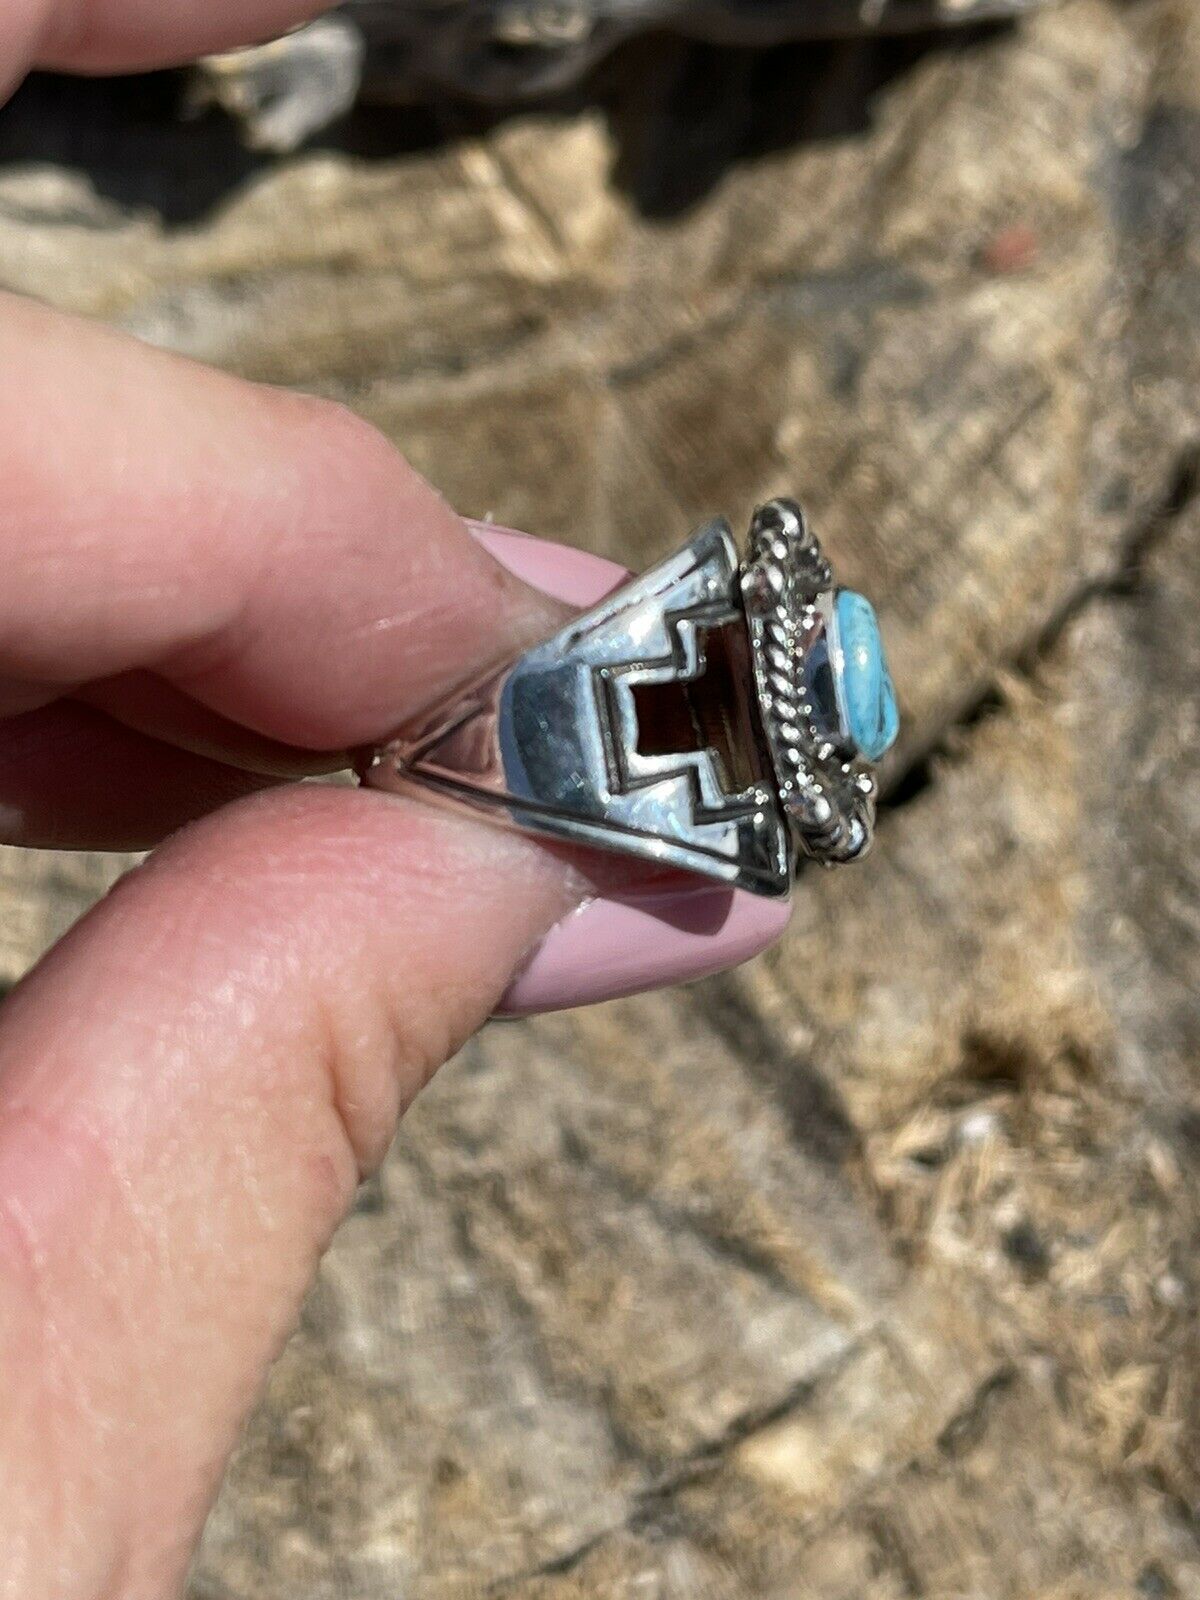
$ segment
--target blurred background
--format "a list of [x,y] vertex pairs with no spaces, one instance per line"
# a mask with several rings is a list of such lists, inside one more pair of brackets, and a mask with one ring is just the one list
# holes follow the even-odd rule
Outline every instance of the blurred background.
[[[239,372],[339,397],[378,423],[457,506],[644,566],[715,511],[743,526],[753,504],[779,491],[802,495],[842,577],[877,600],[905,715],[873,858],[856,870],[802,875],[791,936],[752,967],[689,989],[487,1031],[428,1090],[337,1243],[227,1483],[193,1575],[193,1600],[556,1600],[605,1595],[667,1600],[1200,1596],[1200,37],[1193,0],[1078,0],[997,23],[964,6],[902,12],[820,5],[647,9],[593,42],[568,5],[479,44],[435,34],[385,1],[350,8],[339,33],[174,74],[105,84],[33,79],[0,115],[0,282]],[[0,977],[12,981],[121,869],[119,860],[0,855]]]

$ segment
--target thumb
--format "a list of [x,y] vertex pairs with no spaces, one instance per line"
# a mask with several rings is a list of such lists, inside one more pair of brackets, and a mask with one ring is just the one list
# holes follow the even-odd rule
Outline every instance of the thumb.
[[253,797],[183,832],[117,888],[11,995],[0,1017],[0,1595],[77,1600],[103,1593],[144,1600],[174,1593],[239,1429],[272,1358],[292,1326],[319,1256],[365,1173],[383,1157],[399,1115],[431,1073],[485,1019],[525,952],[570,906],[573,890],[560,863],[527,839],[364,791],[303,788]]

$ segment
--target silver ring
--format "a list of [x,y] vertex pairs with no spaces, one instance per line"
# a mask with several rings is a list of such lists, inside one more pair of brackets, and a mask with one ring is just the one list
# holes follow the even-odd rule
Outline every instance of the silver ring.
[[703,524],[677,554],[623,586],[545,641],[438,706],[370,755],[362,781],[384,790],[425,792],[534,834],[632,855],[774,898],[789,895],[799,855],[831,865],[859,858],[872,842],[877,788],[875,765],[897,737],[898,713],[874,612],[862,595],[836,587],[829,564],[796,502],[780,499],[761,507],[753,517],[744,561],[724,518]]

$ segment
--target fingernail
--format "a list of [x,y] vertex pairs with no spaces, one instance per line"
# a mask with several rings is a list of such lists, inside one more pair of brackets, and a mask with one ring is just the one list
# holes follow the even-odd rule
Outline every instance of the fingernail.
[[[593,897],[558,923],[530,954],[497,1009],[497,1016],[522,1016],[590,1004],[694,980],[738,965],[765,950],[784,933],[791,905],[676,874],[667,884],[649,869],[641,882],[631,866],[629,881]],[[491,554],[519,578],[555,598],[582,609],[597,602],[630,576],[624,568],[604,558],[488,524],[470,523],[471,531]]]
[[740,891],[705,885],[673,891],[605,895],[587,902],[554,927],[532,953],[502,1000],[497,1015],[522,1016],[590,1004],[694,980],[741,964],[770,946],[786,931],[790,905]]

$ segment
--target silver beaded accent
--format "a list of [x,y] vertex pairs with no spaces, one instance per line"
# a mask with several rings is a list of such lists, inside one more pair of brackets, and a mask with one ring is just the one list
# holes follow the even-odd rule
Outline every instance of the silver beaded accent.
[[869,767],[817,725],[806,691],[805,660],[814,640],[830,625],[835,597],[832,571],[799,505],[790,499],[776,499],[761,507],[753,517],[741,579],[743,602],[749,626],[760,715],[782,802],[799,849],[828,864],[846,862],[864,854],[872,838],[877,784]]

